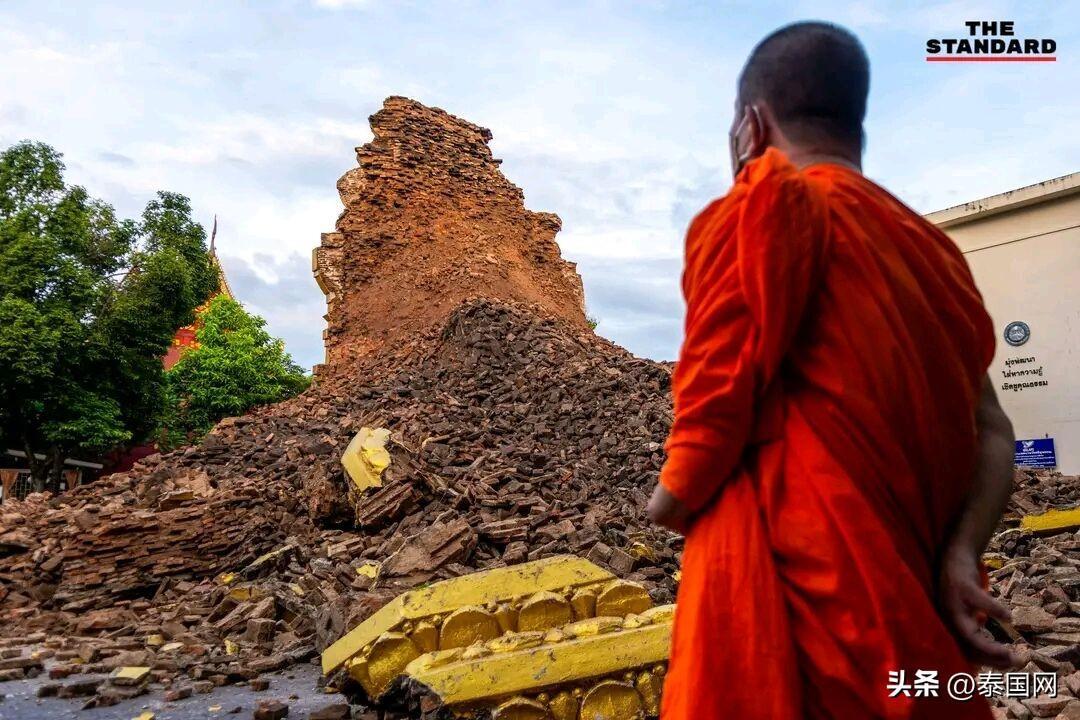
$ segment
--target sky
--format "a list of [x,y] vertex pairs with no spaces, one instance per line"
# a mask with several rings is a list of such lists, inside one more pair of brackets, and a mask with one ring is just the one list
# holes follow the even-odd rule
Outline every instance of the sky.
[[[872,71],[864,171],[918,211],[929,212],[1080,170],[1080,4],[1047,0],[919,3],[910,1],[664,2],[599,1],[443,2],[436,0],[261,0],[257,2],[65,2],[0,0],[0,148],[26,138],[47,142],[65,155],[68,179],[115,206],[122,217],[136,217],[158,189],[188,195],[197,218],[208,228],[218,216],[217,247],[232,288],[248,310],[262,315],[302,366],[321,362],[324,300],[310,273],[310,252],[342,210],[334,183],[355,164],[354,148],[371,139],[367,119],[388,95],[406,95],[492,129],[494,152],[508,178],[524,189],[527,207],[561,215],[560,247],[583,276],[589,314],[599,321],[598,332],[644,357],[673,360],[679,348],[683,308],[678,286],[684,230],[695,213],[731,186],[727,141],[737,73],[756,41],[784,23],[806,19],[830,20],[854,30],[868,49]],[[963,36],[972,20],[1014,20],[1017,36],[1056,39],[1057,63],[929,63],[924,61],[927,38]]]

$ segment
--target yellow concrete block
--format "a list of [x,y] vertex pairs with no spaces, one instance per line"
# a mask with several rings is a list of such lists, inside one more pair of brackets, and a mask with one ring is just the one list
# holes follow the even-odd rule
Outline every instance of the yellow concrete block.
[[413,641],[422,652],[432,652],[438,649],[439,637],[439,629],[429,622],[423,621],[418,623],[410,636]]
[[383,693],[411,661],[420,656],[420,651],[407,635],[400,633],[392,632],[381,635],[373,645],[364,670],[359,676],[351,673],[354,679],[361,683],[371,697],[377,697]]
[[439,649],[443,650],[461,647],[466,647],[476,642],[486,642],[497,638],[502,632],[498,622],[494,615],[482,608],[475,606],[464,606],[450,613],[442,625],[439,635]]
[[554,720],[578,720],[579,703],[576,697],[569,691],[564,690],[556,694],[548,704],[548,708]]
[[341,458],[342,464],[357,490],[363,491],[371,487],[380,487],[382,483],[381,478],[382,473],[390,463],[390,455],[385,447],[391,432],[383,427],[375,429],[364,427],[352,438]]
[[643,612],[652,606],[652,600],[643,587],[635,583],[624,580],[616,580],[602,590],[599,595],[596,602],[596,616],[609,616],[622,617],[632,613],[639,613]]
[[[640,673],[667,661],[672,624],[668,621],[652,623],[641,627],[589,635],[507,652],[496,652],[470,659],[467,651],[454,658],[442,658],[434,654],[422,655],[407,666],[405,673],[431,690],[448,706],[473,706],[522,693],[539,693],[546,689],[578,684],[591,679],[602,679],[615,674],[638,678]],[[618,683],[618,687],[602,682],[582,698],[582,717],[595,717],[584,713],[586,702],[590,708],[614,708],[613,712],[623,713],[631,706],[652,704],[653,698],[645,699],[629,683]],[[642,682],[642,688],[652,693],[656,686]],[[596,717],[624,717],[620,715],[600,714]]]
[[662,674],[654,671],[642,671],[635,680],[635,687],[642,699],[647,715],[657,717],[660,713],[660,705],[663,683]]
[[1080,507],[1063,510],[1050,510],[1044,513],[1024,516],[1021,521],[1021,528],[1039,534],[1050,534],[1080,529]]
[[550,720],[551,716],[546,707],[541,703],[523,698],[513,698],[503,703],[496,708],[492,715],[492,720]]
[[[473,574],[447,580],[401,594],[328,648],[322,655],[323,673],[330,673],[371,644],[383,633],[399,629],[405,622],[426,620],[438,628],[453,611],[466,606],[485,608],[512,601],[519,601],[543,590],[567,590],[571,592],[582,586],[606,583],[615,578],[611,573],[581,558],[566,555]],[[512,620],[514,614],[495,610],[496,620]]]
[[571,603],[576,619],[585,619],[595,616],[597,588],[584,588],[575,592],[571,599]]
[[518,629],[523,632],[545,630],[562,626],[574,620],[574,613],[569,599],[556,593],[548,591],[542,591],[534,594],[523,603],[519,612],[518,621]]
[[611,680],[607,680],[591,688],[583,697],[579,711],[582,718],[592,718],[596,720],[634,720],[644,717],[645,709],[642,699],[635,688],[628,683]]

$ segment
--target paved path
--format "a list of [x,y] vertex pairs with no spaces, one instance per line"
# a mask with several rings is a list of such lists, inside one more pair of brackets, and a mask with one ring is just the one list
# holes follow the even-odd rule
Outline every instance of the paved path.
[[[151,685],[147,694],[111,707],[80,710],[84,699],[67,700],[36,697],[37,687],[50,682],[46,673],[29,680],[0,683],[0,692],[5,696],[0,703],[0,720],[132,720],[145,710],[153,711],[156,720],[203,720],[210,717],[228,720],[235,718],[250,719],[259,700],[277,699],[290,705],[289,720],[304,720],[309,712],[341,700],[341,695],[325,695],[316,686],[320,671],[315,665],[301,664],[279,673],[265,674],[261,676],[270,680],[270,689],[255,693],[246,686],[228,686],[217,688],[210,694],[194,694],[189,698],[171,703],[164,702],[162,687]],[[78,675],[67,679],[72,681],[94,677],[90,675]],[[234,708],[240,708],[239,713],[229,714]],[[299,699],[288,699],[295,694]]]

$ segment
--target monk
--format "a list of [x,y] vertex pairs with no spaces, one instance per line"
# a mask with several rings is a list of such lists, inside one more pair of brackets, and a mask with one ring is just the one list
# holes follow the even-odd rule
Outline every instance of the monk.
[[757,45],[741,73],[730,142],[736,176],[733,188],[695,217],[688,231],[682,284],[687,307],[685,337],[673,379],[675,418],[659,483],[649,504],[652,519],[687,536],[661,717],[665,720],[861,718],[991,718],[989,704],[968,686],[968,701],[950,699],[948,683],[959,672],[977,676],[978,666],[1009,667],[1011,653],[981,626],[988,616],[1007,621],[1010,612],[986,591],[980,559],[1012,489],[1013,436],[986,374],[995,347],[993,327],[962,255],[945,235],[860,172],[870,65],[859,41],[845,30],[824,23],[799,23],[777,31]]

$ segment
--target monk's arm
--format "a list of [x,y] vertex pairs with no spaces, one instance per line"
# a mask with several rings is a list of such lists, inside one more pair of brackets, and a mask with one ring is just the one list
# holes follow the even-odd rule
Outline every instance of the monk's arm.
[[1008,608],[993,598],[983,585],[980,559],[1000,519],[1012,490],[1015,444],[1012,426],[999,403],[988,377],[984,382],[976,417],[978,434],[977,461],[974,484],[966,506],[942,559],[939,589],[941,606],[945,619],[971,659],[982,664],[1006,668],[1014,662],[1009,647],[987,638],[977,618],[980,612],[1004,621],[1011,619]]
[[690,228],[684,286],[687,303],[687,324],[685,338],[673,380],[675,418],[666,446],[668,456],[647,511],[654,522],[684,533],[694,518],[715,496],[739,462],[756,420],[757,402],[778,373],[822,269],[827,235],[827,216],[817,191],[787,161],[774,167],[762,166],[758,175],[746,179],[745,195],[737,196],[727,220]]
[[989,378],[985,378],[976,417],[978,434],[977,463],[973,488],[965,510],[954,532],[951,545],[977,557],[981,556],[1000,520],[1012,491],[1015,439],[1011,422],[1001,407]]

